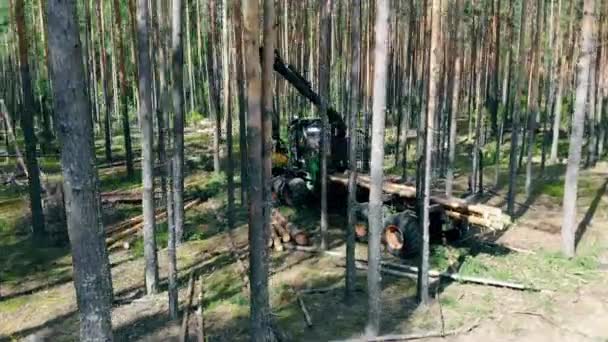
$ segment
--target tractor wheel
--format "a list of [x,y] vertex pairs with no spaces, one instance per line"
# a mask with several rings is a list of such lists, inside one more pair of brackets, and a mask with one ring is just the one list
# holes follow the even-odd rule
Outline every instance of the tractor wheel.
[[303,179],[298,177],[290,179],[287,183],[283,188],[282,196],[284,201],[288,206],[292,207],[296,207],[304,204],[305,203],[309,192]]
[[385,221],[383,235],[383,240],[385,241],[387,249],[392,255],[403,258],[408,258],[419,254],[421,237],[416,217],[410,212],[405,211],[388,217]]

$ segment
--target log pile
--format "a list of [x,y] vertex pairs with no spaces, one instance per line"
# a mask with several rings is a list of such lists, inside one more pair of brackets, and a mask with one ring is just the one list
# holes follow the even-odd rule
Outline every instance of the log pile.
[[[484,228],[492,230],[501,230],[506,228],[510,223],[510,218],[498,208],[482,204],[470,204],[465,200],[454,197],[448,197],[436,195],[430,197],[431,204],[435,204],[440,206],[448,217],[460,221],[465,221],[471,224]],[[383,192],[395,195],[408,200],[415,199],[416,195],[416,188],[408,185],[385,181],[383,185]],[[347,186],[348,184],[348,173],[341,174],[333,174],[329,176],[330,181]],[[357,175],[357,184],[362,187],[369,189],[371,182],[369,175]]]
[[305,230],[301,229],[291,222],[277,209],[273,209],[271,216],[271,237],[268,243],[269,246],[278,251],[282,251],[284,247],[283,244],[293,244],[299,246],[309,246],[311,242],[309,235]]
[[[116,246],[118,242],[124,242],[124,246],[129,246],[130,242],[136,238],[143,227],[143,215],[138,215],[113,225],[106,228],[106,243],[109,248]],[[202,199],[193,199],[186,202],[184,206],[184,210],[187,210],[201,203]],[[155,218],[157,221],[165,219],[167,215],[166,211],[162,209],[157,209]]]

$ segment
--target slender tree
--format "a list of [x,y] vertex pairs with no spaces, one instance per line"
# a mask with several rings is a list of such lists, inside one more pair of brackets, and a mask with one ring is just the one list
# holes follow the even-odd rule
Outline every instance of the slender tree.
[[351,16],[352,20],[351,31],[351,38],[352,60],[350,74],[351,93],[350,98],[349,127],[349,165],[348,202],[348,222],[346,244],[346,280],[345,293],[346,301],[348,302],[353,299],[356,280],[355,257],[355,229],[356,219],[355,214],[356,204],[357,154],[357,122],[360,104],[360,94],[359,90],[361,57],[360,28],[361,4],[361,0],[354,0],[351,6]]
[[149,51],[149,34],[148,29],[149,25],[148,0],[137,0],[137,40],[138,44],[137,52],[139,83],[139,119],[142,135],[142,179],[143,183],[142,202],[144,222],[143,230],[145,269],[145,281],[147,294],[157,293],[158,279],[158,270],[155,235],[154,172],[153,142],[152,101],[152,72]]
[[126,157],[126,166],[128,177],[132,177],[134,173],[132,146],[130,128],[127,89],[128,85],[128,81],[126,73],[126,50],[124,42],[125,38],[123,32],[122,17],[120,4],[119,0],[113,0],[114,8],[114,18],[115,22],[114,26],[114,30],[116,38],[115,42],[117,43],[119,70],[118,74],[120,85],[120,96],[116,91],[114,94],[116,103],[120,100],[120,106],[123,131],[124,145]]
[[460,32],[461,22],[460,18],[463,7],[463,0],[459,0],[455,6],[455,28],[454,32],[455,38],[454,60],[453,62],[454,68],[452,86],[451,103],[449,107],[449,126],[448,149],[448,155],[446,179],[445,185],[446,187],[446,196],[452,196],[453,189],[454,169],[454,165],[456,153],[457,125],[457,119],[459,111],[460,80],[461,66],[462,63],[460,54],[463,44],[460,43],[461,36]]
[[330,100],[330,74],[331,52],[331,20],[332,0],[323,0],[319,2],[321,16],[320,21],[319,44],[320,51],[319,62],[319,93],[321,97],[321,113],[320,113],[322,125],[321,148],[320,154],[321,202],[321,220],[320,224],[321,236],[320,248],[324,251],[327,247],[327,231],[328,227],[327,208],[327,156],[330,150],[330,129],[327,116],[328,101]]
[[440,0],[432,0],[431,5],[432,14],[431,25],[431,34],[429,64],[429,88],[426,118],[424,154],[424,172],[419,207],[421,212],[420,219],[422,235],[420,252],[421,250],[420,264],[418,273],[417,292],[418,299],[423,305],[427,305],[430,300],[428,292],[429,280],[429,218],[430,190],[432,162],[433,138],[432,133],[435,129],[434,124],[434,118],[437,104],[436,100],[438,96],[440,77],[440,62],[442,54],[440,43],[440,23],[441,17],[440,4]]
[[[250,309],[251,341],[267,341],[272,340],[273,335],[270,324],[270,311],[268,287],[268,265],[266,245],[268,233],[264,218],[263,169],[262,156],[263,142],[262,135],[263,131],[262,120],[262,78],[260,64],[256,58],[248,58],[245,62],[245,66],[247,82],[247,112],[248,116],[247,123],[249,194],[249,222],[250,276],[251,300]],[[242,1],[242,7],[244,22],[244,33],[243,38],[246,56],[258,56],[259,19],[259,5],[257,1]]]
[[380,271],[380,237],[383,226],[382,203],[383,166],[384,158],[384,139],[386,104],[386,94],[388,58],[389,18],[389,0],[376,0],[376,21],[374,59],[374,86],[372,128],[371,173],[371,182],[369,200],[369,213],[368,220],[369,232],[368,255],[369,262],[368,279],[368,305],[369,309],[367,332],[373,336],[378,335],[380,327],[380,317],[381,309],[380,298],[381,294]]
[[41,195],[42,189],[37,157],[33,115],[34,107],[34,96],[28,58],[29,45],[26,28],[26,21],[24,11],[24,0],[16,0],[14,8],[15,12],[15,18],[19,52],[19,60],[21,79],[21,83],[23,99],[20,120],[21,128],[24,134],[25,146],[25,153],[29,188],[30,204],[32,219],[33,237],[38,240],[41,240],[45,234],[45,224],[41,201]]
[[184,12],[183,5],[181,0],[173,0],[172,5],[172,70],[173,78],[172,91],[174,120],[173,124],[174,136],[173,173],[174,218],[176,242],[177,246],[182,243],[184,231],[184,202],[183,198],[184,182],[184,96],[182,91],[183,81],[183,59],[184,55],[183,46],[183,36],[181,22]]
[[245,205],[246,198],[247,170],[247,149],[246,126],[245,89],[245,85],[243,63],[243,44],[242,40],[243,34],[241,13],[240,9],[241,5],[241,0],[234,0],[233,2],[235,7],[233,15],[235,38],[235,45],[236,49],[235,60],[237,91],[239,110],[239,147],[240,153],[241,199],[241,205]]
[[514,207],[516,192],[516,184],[518,139],[520,126],[519,121],[520,101],[520,90],[522,82],[520,81],[524,78],[525,62],[525,43],[526,13],[526,7],[527,0],[522,0],[520,16],[520,26],[518,42],[518,56],[519,60],[518,65],[519,69],[515,75],[513,104],[512,119],[511,146],[509,162],[509,182],[507,200],[507,210],[510,215],[514,215]]
[[575,237],[577,228],[576,217],[577,189],[578,176],[581,158],[583,139],[586,103],[589,90],[589,86],[591,58],[593,52],[596,47],[593,35],[594,29],[596,25],[595,12],[595,0],[585,0],[583,8],[583,16],[581,28],[581,37],[580,48],[581,52],[578,59],[576,85],[574,112],[572,122],[572,129],[570,138],[568,160],[564,186],[563,216],[563,220],[561,233],[562,237],[562,251],[568,257],[573,257],[575,253]]
[[48,0],[46,10],[48,18],[48,32],[55,112],[61,149],[61,161],[69,238],[71,244],[75,286],[80,322],[80,341],[112,341],[111,311],[112,289],[110,268],[101,216],[97,175],[95,167],[93,128],[90,112],[90,106],[83,66],[76,7],[76,1]]

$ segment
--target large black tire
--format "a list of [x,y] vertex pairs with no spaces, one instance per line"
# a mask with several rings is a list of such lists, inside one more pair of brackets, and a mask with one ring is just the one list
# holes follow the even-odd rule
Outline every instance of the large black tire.
[[388,217],[385,221],[383,233],[382,237],[388,251],[393,255],[402,258],[410,258],[419,255],[421,238],[417,219],[413,213],[408,211],[405,211]]

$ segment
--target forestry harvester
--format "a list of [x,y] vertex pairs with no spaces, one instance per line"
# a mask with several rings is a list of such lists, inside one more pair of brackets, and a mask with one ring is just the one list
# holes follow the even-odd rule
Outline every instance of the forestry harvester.
[[[273,178],[272,182],[273,200],[292,206],[304,204],[319,193],[322,123],[320,118],[296,118],[289,123],[287,147],[275,140],[275,150],[273,154]],[[415,187],[389,179],[382,185],[385,194],[383,242],[390,253],[402,257],[416,256],[419,250],[421,234],[417,218]],[[431,205],[430,230],[431,240],[439,240],[443,237],[459,236],[463,228],[473,225],[490,230],[502,230],[510,223],[509,218],[498,208],[480,204],[471,204],[463,199],[451,197],[431,196]],[[329,181],[331,185],[346,187],[348,183],[348,139],[346,135],[346,126],[340,114],[328,105],[327,114],[331,150],[327,157]],[[284,63],[277,51],[275,51],[274,70],[284,78],[303,96],[319,108],[322,98],[312,88],[309,82],[290,65]],[[367,234],[367,203],[358,203],[356,215],[359,224],[356,225],[356,236],[363,241]],[[366,198],[371,183],[368,175],[360,174],[357,179],[359,199]]]

